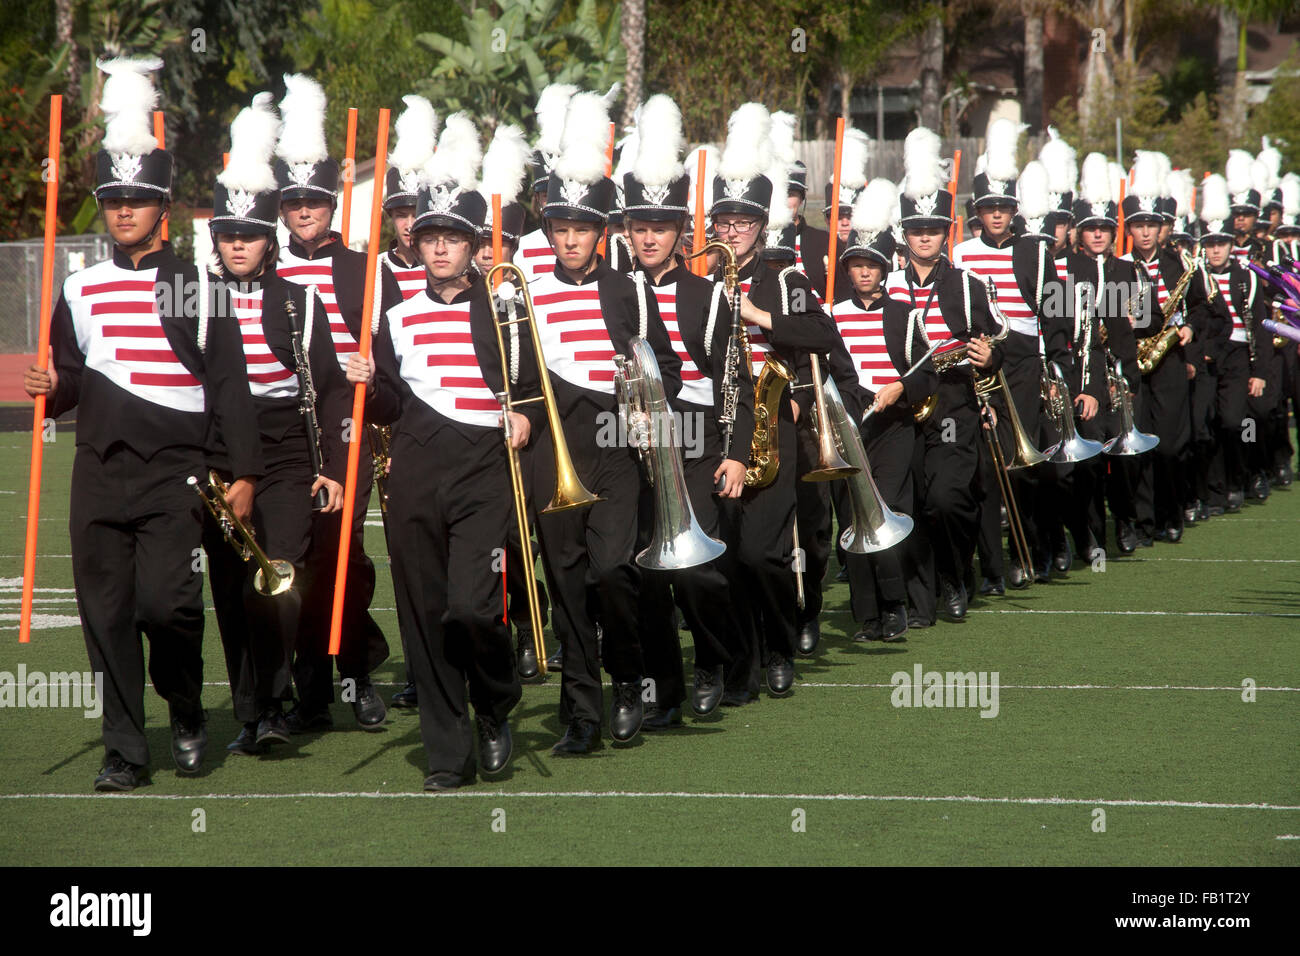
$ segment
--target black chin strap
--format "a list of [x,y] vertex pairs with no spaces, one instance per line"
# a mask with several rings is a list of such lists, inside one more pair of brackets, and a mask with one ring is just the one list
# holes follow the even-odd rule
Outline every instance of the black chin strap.
[[136,243],[126,244],[119,242],[115,243],[119,249],[129,256],[134,251],[153,244],[155,238],[160,231],[163,220],[168,210],[166,205],[160,210],[160,214],[148,234]]

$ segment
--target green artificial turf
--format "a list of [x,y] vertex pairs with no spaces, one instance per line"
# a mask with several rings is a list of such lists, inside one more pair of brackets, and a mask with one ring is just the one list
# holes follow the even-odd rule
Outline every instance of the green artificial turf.
[[[131,796],[90,795],[102,757],[98,722],[70,709],[0,709],[0,853],[0,864],[580,864],[584,863],[825,864],[1295,864],[1300,850],[1300,819],[1300,806],[1295,745],[1300,701],[1300,492],[1287,488],[1260,505],[1188,530],[1183,542],[1110,559],[1103,572],[1077,566],[1066,580],[974,604],[967,623],[912,631],[904,644],[854,645],[845,584],[828,584],[822,645],[813,659],[798,661],[795,693],[686,723],[685,727],[580,759],[556,760],[558,677],[526,689],[513,718],[515,754],[507,777],[444,797],[421,794],[425,766],[416,716],[392,710],[382,733],[358,731],[346,703],[333,706],[337,731],[300,738],[260,759],[228,756],[223,745],[236,734],[214,617],[208,613],[206,691],[211,743],[203,775],[181,779],[170,765],[166,707],[150,689],[147,699],[154,782]],[[16,642],[29,439],[0,433],[1,672],[86,670],[85,652],[77,625],[37,628],[29,646]],[[983,719],[978,708],[895,708],[890,678],[919,664],[924,671],[998,672],[999,714]],[[72,589],[66,516],[73,435],[63,432],[47,447],[37,588]],[[391,582],[381,553],[375,609],[395,654],[375,675],[387,697],[403,678]],[[37,592],[37,615],[77,615],[71,590]],[[369,550],[382,553],[382,533],[373,527]],[[1254,702],[1243,701],[1243,680],[1257,686]],[[203,810],[205,832],[195,832],[196,810]]]

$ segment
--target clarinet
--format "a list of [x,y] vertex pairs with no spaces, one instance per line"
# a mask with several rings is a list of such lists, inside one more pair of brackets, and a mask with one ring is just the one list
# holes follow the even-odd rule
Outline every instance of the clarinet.
[[[314,478],[321,477],[323,460],[320,443],[320,430],[316,410],[316,393],[309,362],[303,344],[303,332],[296,320],[296,308],[290,294],[286,299],[285,307],[289,320],[296,375],[298,380],[300,397],[299,410],[306,428],[308,451]],[[313,496],[312,505],[313,511],[321,511],[328,503],[328,492],[323,486]],[[307,323],[313,322],[316,291],[314,286],[307,289]]]

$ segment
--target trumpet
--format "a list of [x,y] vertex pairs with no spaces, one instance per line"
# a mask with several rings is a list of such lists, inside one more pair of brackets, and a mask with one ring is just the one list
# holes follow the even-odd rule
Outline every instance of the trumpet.
[[699,525],[691,504],[686,484],[676,423],[665,396],[660,370],[652,349],[644,339],[637,337],[630,342],[630,357],[615,355],[615,389],[619,400],[620,414],[630,441],[636,449],[655,497],[653,534],[649,545],[636,556],[637,565],[654,570],[679,570],[704,564],[717,558],[726,550],[726,544],[708,536]]
[[253,586],[258,593],[267,596],[277,596],[288,592],[293,586],[295,572],[292,564],[281,559],[270,559],[256,542],[253,530],[246,526],[234,513],[227,499],[228,488],[215,471],[210,469],[207,491],[201,486],[198,477],[191,475],[186,482],[195,489],[209,511],[218,522],[225,537],[239,552],[245,562],[255,558],[259,568],[254,577]]
[[[513,501],[521,549],[526,561],[531,552],[526,496],[518,452],[513,446],[510,413],[519,405],[539,401],[544,404],[551,433],[556,474],[556,486],[551,501],[542,513],[550,513],[589,505],[601,499],[586,489],[577,476],[565,440],[542,349],[531,298],[523,272],[511,263],[503,262],[491,267],[485,279],[489,294],[502,369],[502,391],[496,396],[502,407],[503,434],[507,452]],[[518,400],[510,393],[511,364],[502,329],[525,323],[529,326],[539,370],[541,395]],[[523,568],[529,616],[540,677],[547,674],[545,645],[536,580],[532,566]],[[494,278],[508,271],[517,278],[525,314],[522,318],[515,315],[515,288],[507,279],[492,292]],[[503,319],[498,303],[504,304],[509,317]]]

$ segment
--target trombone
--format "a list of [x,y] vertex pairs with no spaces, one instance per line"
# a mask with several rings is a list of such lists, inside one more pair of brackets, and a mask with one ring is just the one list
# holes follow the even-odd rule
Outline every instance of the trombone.
[[[531,538],[527,514],[527,502],[518,452],[512,445],[510,414],[517,406],[538,401],[544,403],[555,458],[556,486],[551,501],[541,513],[551,513],[586,506],[602,499],[584,487],[577,476],[568,450],[546,366],[532,302],[523,272],[512,263],[502,262],[492,267],[485,276],[502,367],[502,391],[496,396],[501,405],[504,437],[508,458],[512,493],[522,555],[531,556]],[[505,344],[503,329],[527,322],[529,327],[539,372],[541,395],[518,400],[512,396],[510,386],[511,374],[510,357]],[[529,615],[540,676],[547,675],[545,645],[534,569],[529,565],[524,570]],[[506,279],[492,292],[494,280],[507,270],[517,279],[525,314],[520,318],[514,314],[515,287]],[[497,303],[508,303],[509,318],[503,318]]]
[[239,552],[245,562],[255,558],[259,568],[254,577],[253,586],[258,593],[264,596],[276,596],[284,594],[292,588],[294,580],[294,568],[290,563],[281,559],[270,559],[256,542],[253,530],[248,527],[236,516],[227,499],[228,488],[215,471],[210,469],[207,491],[201,486],[198,477],[191,475],[186,482],[195,489],[209,511],[218,522],[225,537]]

